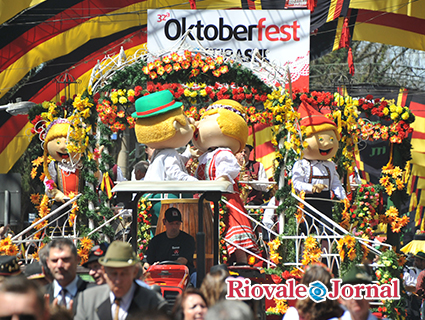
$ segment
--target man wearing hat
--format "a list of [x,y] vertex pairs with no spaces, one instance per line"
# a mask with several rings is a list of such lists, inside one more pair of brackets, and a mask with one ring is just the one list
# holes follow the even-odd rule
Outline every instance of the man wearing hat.
[[[377,318],[371,313],[370,308],[369,300],[365,299],[356,299],[342,299],[342,303],[347,309],[350,313],[351,319],[358,320],[377,320]],[[353,266],[342,278],[342,285],[349,284],[353,285],[360,284],[372,284],[372,279],[371,275],[367,272],[365,268],[361,266]]]
[[192,275],[194,271],[193,259],[193,255],[195,251],[195,241],[193,237],[180,229],[182,222],[181,212],[176,208],[172,207],[165,210],[165,217],[163,221],[166,231],[153,237],[149,244],[147,251],[147,262],[151,265],[157,262],[166,261],[174,261],[180,264],[185,265],[189,268],[189,271]]
[[[236,157],[241,168],[241,172],[239,178],[242,181],[262,181],[269,182],[266,174],[265,169],[262,163],[254,160],[250,160],[250,155],[253,149],[253,146],[246,144],[243,150],[236,154]],[[256,183],[250,183],[251,190],[247,197],[246,203],[250,205],[258,205],[263,204],[263,192],[266,192],[268,189],[268,184]]]
[[130,244],[122,241],[113,241],[107,250],[105,256],[99,258],[99,262],[102,266],[106,280],[106,284],[89,288],[79,296],[77,312],[73,320],[101,320],[105,319],[116,320],[124,320],[128,318],[139,316],[144,313],[150,310],[163,310],[166,306],[166,301],[157,293],[152,290],[140,286],[135,282],[138,272],[138,263],[139,261]]
[[106,254],[106,251],[108,247],[107,243],[102,243],[99,245],[97,245],[92,248],[89,254],[87,262],[85,262],[82,266],[88,269],[89,269],[89,274],[94,280],[96,284],[97,285],[101,285],[106,283],[106,281],[102,267],[98,260]]
[[138,142],[146,145],[151,148],[155,149],[149,166],[144,179],[146,181],[167,181],[171,180],[196,181],[197,179],[187,173],[184,163],[189,159],[185,159],[174,149],[187,145],[192,138],[194,129],[193,119],[189,120],[184,114],[182,107],[182,103],[174,101],[173,94],[168,90],[153,93],[142,97],[136,100],[135,105],[136,111],[131,116],[136,119],[135,131]]

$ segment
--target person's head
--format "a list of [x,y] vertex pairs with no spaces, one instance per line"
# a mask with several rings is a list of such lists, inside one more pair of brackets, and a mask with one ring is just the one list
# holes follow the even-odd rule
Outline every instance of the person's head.
[[40,262],[39,261],[35,261],[31,263],[26,265],[24,273],[27,279],[36,282],[40,285],[43,286],[49,283],[45,278],[45,276],[42,270],[42,267]]
[[425,269],[425,253],[423,251],[419,251],[414,257],[414,266],[419,269],[421,270]]
[[171,207],[166,210],[164,216],[166,217],[162,220],[166,230],[166,234],[168,238],[175,238],[179,235],[182,222],[182,218],[181,213],[177,208]]
[[140,180],[144,178],[146,174],[149,164],[147,161],[138,161],[140,162],[136,163],[134,167],[135,175],[136,180]]
[[77,267],[80,261],[80,257],[78,256],[77,249],[71,239],[65,238],[59,238],[51,241],[48,245],[48,254],[47,265],[51,272],[54,279],[59,283],[61,287],[65,287],[69,284],[75,279],[77,272]]
[[202,152],[206,152],[209,148],[216,147],[225,147],[231,149],[234,154],[240,152],[245,146],[248,136],[248,127],[244,118],[246,113],[244,107],[234,100],[223,99],[217,101],[208,107],[206,111],[202,116],[199,122],[195,123],[196,127],[192,141],[194,146]]
[[222,300],[210,308],[209,309],[204,320],[254,320],[254,315],[250,307],[245,303],[241,301]]
[[173,94],[168,90],[163,90],[138,98],[135,103],[136,112],[131,115],[136,119],[135,131],[138,142],[145,144],[155,149],[174,148],[185,146],[192,138],[194,129],[193,120],[186,117],[183,111],[182,103],[174,101]]
[[331,120],[326,117],[307,103],[303,102],[300,106],[298,110],[301,116],[300,123],[301,126],[305,127],[306,137],[305,141],[307,142],[308,146],[303,151],[303,158],[310,160],[326,160],[334,157],[338,149],[340,137],[336,124]]
[[247,144],[248,145],[245,145],[244,149],[240,151],[240,153],[243,159],[244,159],[244,163],[247,163],[249,160],[251,152],[253,149],[253,147],[252,146]]
[[20,315],[27,315],[26,319],[43,320],[49,319],[49,312],[48,303],[45,299],[43,290],[37,283],[29,280],[22,276],[6,278],[0,285],[0,318],[9,318],[12,320],[16,320],[20,319]]
[[128,243],[120,241],[114,241],[108,248],[105,256],[100,258],[99,262],[102,266],[105,275],[106,281],[111,291],[115,296],[117,298],[122,298],[130,289],[134,281],[137,277],[139,265],[139,260],[137,256],[134,252],[131,245]]
[[200,291],[194,288],[188,288],[181,294],[177,298],[175,304],[173,308],[174,320],[203,320],[208,309],[208,305],[204,296]]
[[205,276],[201,285],[200,290],[206,298],[209,306],[211,307],[219,301],[225,299],[227,292],[227,285],[225,281],[228,276],[230,275],[228,271],[223,268],[211,268],[210,272]]
[[[297,300],[296,307],[297,310],[302,317],[307,320],[312,319],[318,319],[325,316],[329,315],[329,319],[333,316],[341,317],[342,310],[338,301],[334,300],[327,299],[319,304],[308,297],[305,299]],[[300,281],[300,283],[309,286],[310,283],[317,281],[319,281],[328,288],[329,292],[331,289],[331,281],[330,281],[333,277],[332,275],[326,266],[319,264],[315,264],[308,266],[303,276]]]
[[[369,300],[365,299],[342,299],[342,303],[347,309],[351,313],[352,318],[366,320],[370,311]],[[371,275],[367,272],[366,268],[359,266],[353,266],[342,278],[342,285],[349,284],[353,285],[360,284],[372,284],[372,279]]]
[[[342,299],[342,303],[347,309],[350,313],[352,318],[366,320],[369,314],[369,300],[363,299]],[[353,285],[360,284],[372,284],[372,277],[369,273],[365,267],[355,266],[348,271],[342,278],[342,285],[349,284]]]
[[89,269],[89,274],[94,280],[97,285],[100,285],[106,283],[106,281],[102,267],[98,260],[106,254],[107,247],[108,247],[106,243],[101,243],[100,245],[96,245],[91,249],[87,262],[85,262],[82,266]]
[[53,276],[49,268],[48,267],[47,262],[49,255],[49,253],[48,246],[46,245],[39,249],[38,253],[39,259],[40,264],[41,262],[42,271],[45,277],[45,280],[50,283],[53,281]]

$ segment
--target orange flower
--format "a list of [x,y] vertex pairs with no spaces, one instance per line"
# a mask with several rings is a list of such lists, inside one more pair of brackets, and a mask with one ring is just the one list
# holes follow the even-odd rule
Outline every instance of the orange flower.
[[317,240],[311,236],[308,236],[304,242],[305,250],[311,250],[317,247],[318,245]]
[[80,243],[81,247],[85,249],[90,250],[93,246],[92,240],[86,237],[83,237],[80,241]]
[[37,192],[36,194],[31,194],[30,198],[31,202],[35,205],[39,205],[40,203],[40,196]]

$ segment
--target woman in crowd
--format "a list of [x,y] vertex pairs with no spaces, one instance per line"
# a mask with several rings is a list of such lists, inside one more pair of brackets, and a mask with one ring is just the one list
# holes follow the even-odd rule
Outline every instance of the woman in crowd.
[[204,320],[205,316],[207,312],[208,308],[207,302],[203,294],[198,290],[194,288],[187,288],[182,294],[178,296],[174,305],[172,314],[174,320]]
[[212,267],[210,271],[205,277],[201,285],[200,289],[201,293],[205,296],[209,307],[211,307],[221,300],[224,300],[227,293],[227,283],[225,282],[226,278],[230,276],[228,270],[221,267],[226,265],[217,265]]
[[[345,320],[351,319],[348,312],[344,310],[338,300],[334,300],[326,299],[325,301],[318,303],[308,297],[305,299],[297,300],[296,307],[290,307],[284,316],[283,320],[336,320],[338,319]],[[326,266],[319,264],[315,264],[308,266],[300,282],[308,287],[311,282],[319,281],[325,285],[331,291],[331,284],[330,280],[334,277],[332,275]]]

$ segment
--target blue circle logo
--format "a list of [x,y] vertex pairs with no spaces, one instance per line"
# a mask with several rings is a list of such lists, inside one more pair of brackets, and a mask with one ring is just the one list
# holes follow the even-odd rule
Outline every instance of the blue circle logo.
[[308,290],[309,295],[310,299],[317,303],[319,303],[325,301],[326,299],[327,294],[328,290],[326,286],[321,282],[320,281],[317,281],[310,283]]

